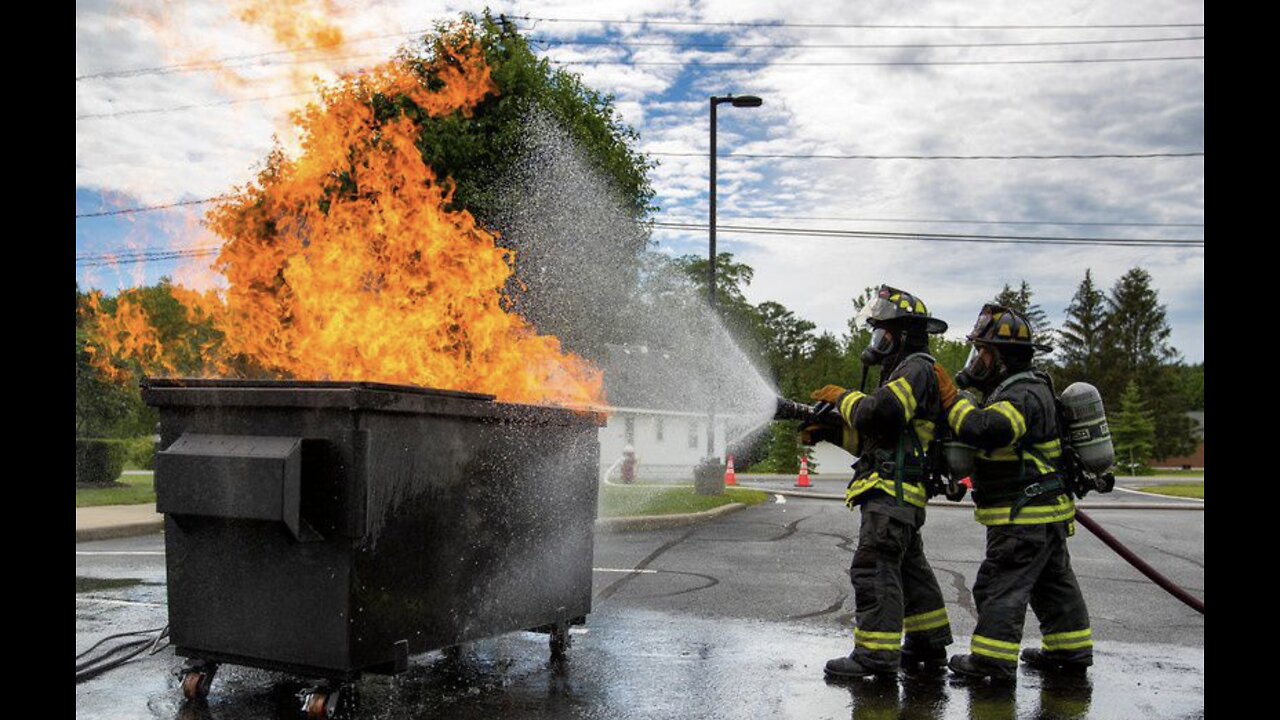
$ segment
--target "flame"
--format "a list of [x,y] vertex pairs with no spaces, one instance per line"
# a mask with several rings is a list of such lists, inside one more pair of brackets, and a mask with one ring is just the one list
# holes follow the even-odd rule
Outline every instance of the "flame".
[[[234,368],[251,368],[268,376],[304,379],[378,381],[494,394],[500,401],[592,406],[603,402],[602,374],[508,309],[510,302],[503,289],[513,277],[515,258],[465,210],[452,209],[452,186],[423,162],[416,116],[458,113],[469,116],[476,103],[497,91],[480,49],[463,30],[451,33],[438,58],[424,65],[398,59],[323,89],[320,100],[292,116],[302,141],[296,160],[275,151],[257,180],[214,207],[207,219],[210,229],[225,240],[215,266],[227,277],[224,294],[175,289],[174,295],[188,310],[188,319],[210,320],[222,336],[202,348],[206,374],[227,375]],[[172,374],[175,366],[140,307],[123,292],[114,316],[102,319],[100,338],[107,354],[132,358],[151,374]]]

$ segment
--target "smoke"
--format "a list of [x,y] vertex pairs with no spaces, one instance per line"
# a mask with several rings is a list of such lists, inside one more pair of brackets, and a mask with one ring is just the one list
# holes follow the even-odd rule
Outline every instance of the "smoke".
[[502,244],[515,250],[516,276],[524,285],[513,292],[515,309],[543,333],[559,336],[566,348],[597,361],[605,370],[606,393],[611,405],[704,413],[714,406],[718,413],[735,416],[732,426],[758,425],[771,417],[776,393],[708,306],[704,296],[667,255],[652,250],[648,230],[569,134],[548,113],[533,111],[526,118],[522,151],[513,171],[500,184],[498,208],[487,221],[498,229]]

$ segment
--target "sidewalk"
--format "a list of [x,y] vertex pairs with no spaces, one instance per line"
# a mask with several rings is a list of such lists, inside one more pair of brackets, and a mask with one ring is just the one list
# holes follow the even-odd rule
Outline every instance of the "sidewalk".
[[76,543],[147,534],[159,532],[163,529],[163,515],[157,513],[154,504],[116,505],[76,508]]

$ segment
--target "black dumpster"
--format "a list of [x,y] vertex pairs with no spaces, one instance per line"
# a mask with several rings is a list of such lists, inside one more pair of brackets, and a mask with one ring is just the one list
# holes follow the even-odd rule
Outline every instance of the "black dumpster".
[[179,655],[192,659],[182,685],[189,698],[206,694],[216,663],[230,663],[340,681],[368,672],[402,672],[411,655],[513,631],[535,629],[551,632],[553,653],[564,649],[569,623],[581,622],[591,608],[591,574],[601,416],[556,408],[495,403],[491,396],[371,383],[149,379],[143,383],[143,399],[161,413],[155,476],[158,511],[164,513],[171,642]]

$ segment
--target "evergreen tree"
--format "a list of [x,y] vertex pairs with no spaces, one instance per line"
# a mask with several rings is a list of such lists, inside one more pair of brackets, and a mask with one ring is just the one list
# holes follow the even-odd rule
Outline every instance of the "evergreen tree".
[[1106,300],[1108,321],[1104,324],[1101,378],[1096,381],[1106,403],[1122,396],[1130,382],[1136,382],[1155,420],[1154,457],[1169,457],[1188,453],[1194,450],[1190,419],[1185,414],[1188,408],[1179,385],[1179,374],[1176,367],[1180,355],[1167,343],[1171,333],[1165,306],[1160,304],[1149,273],[1140,268],[1133,268],[1117,281]]
[[809,461],[810,471],[816,470],[812,460],[812,448],[799,444],[799,421],[777,421],[770,424],[767,456],[759,463],[751,467],[751,472],[761,472],[785,474],[799,473],[800,457],[805,456]]
[[1136,381],[1129,381],[1120,399],[1120,410],[1109,417],[1109,424],[1116,455],[1116,464],[1131,474],[1146,474],[1148,461],[1152,456],[1155,444],[1156,424],[1153,413],[1147,409]]
[[1095,286],[1091,274],[1091,270],[1087,268],[1085,276],[1066,310],[1067,319],[1057,334],[1058,340],[1057,351],[1061,366],[1056,382],[1063,387],[1074,381],[1099,382],[1101,375],[1101,361],[1104,350],[1103,337],[1107,321],[1107,310],[1105,294]]

